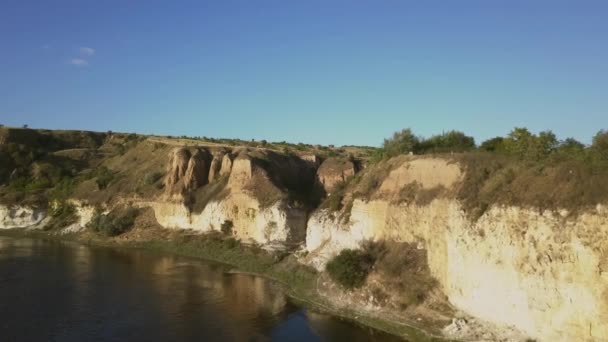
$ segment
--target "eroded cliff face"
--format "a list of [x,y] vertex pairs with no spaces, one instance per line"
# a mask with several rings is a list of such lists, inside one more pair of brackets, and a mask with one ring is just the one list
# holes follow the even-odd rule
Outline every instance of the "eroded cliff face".
[[[356,166],[353,161],[340,159],[341,158],[329,158],[321,163],[317,172],[319,182],[320,182],[327,193],[332,193],[339,183],[344,182],[350,177],[354,176],[357,171]],[[318,163],[315,159],[314,163]],[[307,158],[311,160],[313,158]]]
[[431,271],[452,304],[470,314],[494,323],[511,325],[542,341],[608,341],[608,211],[603,205],[571,218],[565,210],[546,211],[510,206],[493,206],[474,223],[468,218],[458,201],[448,196],[437,198],[427,204],[399,203],[392,200],[411,184],[416,183],[415,191],[427,190],[439,187],[448,192],[463,178],[459,166],[440,160],[427,159],[406,163],[394,169],[380,186],[377,198],[369,201],[354,200],[349,222],[338,215],[321,209],[312,216],[307,227],[306,248],[309,253],[305,261],[321,270],[327,260],[345,248],[356,248],[365,240],[390,240],[416,243],[427,250],[428,262]]
[[[204,232],[213,231],[221,231],[243,240],[264,244],[275,243],[289,244],[303,242],[306,228],[307,215],[305,209],[292,207],[285,197],[280,196],[284,191],[273,184],[266,170],[256,165],[254,158],[245,151],[239,151],[234,161],[229,154],[217,155],[210,159],[206,151],[197,149],[193,152],[184,148],[173,150],[167,173],[165,195],[160,199],[148,204],[153,208],[157,220],[164,228],[191,229]],[[263,195],[278,197],[271,203],[263,203],[259,195],[255,193],[258,187],[263,187]],[[205,197],[206,202],[202,207],[196,202]],[[211,159],[211,163],[205,163]]]
[[47,217],[46,210],[36,208],[20,206],[10,206],[0,205],[0,229],[24,228],[38,225]]
[[166,228],[191,229],[203,232],[216,231],[222,231],[222,228],[229,230],[231,235],[245,241],[251,241],[263,244],[272,243],[297,243],[304,240],[306,220],[306,214],[301,210],[290,208],[283,202],[278,202],[269,208],[261,208],[259,202],[249,195],[242,193],[238,193],[229,195],[220,201],[211,202],[199,213],[191,212],[183,203],[159,202],[150,204],[160,225]]

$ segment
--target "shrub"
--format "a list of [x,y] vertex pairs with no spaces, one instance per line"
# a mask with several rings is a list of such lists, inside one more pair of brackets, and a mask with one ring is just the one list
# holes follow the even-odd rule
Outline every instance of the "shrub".
[[504,152],[505,149],[504,144],[504,138],[502,137],[497,137],[486,140],[482,143],[479,148],[480,150],[488,152]]
[[517,127],[512,130],[504,141],[505,150],[510,154],[514,155],[522,159],[535,160],[544,159],[556,149],[558,145],[558,142],[555,134],[550,131],[545,131],[541,132],[537,135],[530,133],[527,128],[519,128]]
[[221,225],[221,232],[227,235],[232,235],[233,223],[231,220],[225,220]]
[[326,201],[326,205],[329,210],[333,212],[342,209],[343,204],[342,203],[345,195],[346,183],[342,181],[336,184],[332,192]]
[[356,250],[346,249],[341,251],[338,255],[331,259],[327,265],[326,269],[332,279],[339,284],[347,289],[351,289],[359,287],[363,285],[374,263],[374,258],[371,254],[364,251]]
[[100,167],[96,172],[96,183],[98,187],[99,191],[107,188],[114,178],[114,174],[106,167]]
[[598,153],[599,153],[602,158],[607,159],[608,159],[608,130],[601,130],[593,137],[592,144],[592,148]]
[[49,198],[53,200],[65,201],[67,199],[71,196],[74,190],[75,184],[74,179],[70,178],[64,178],[54,186],[49,193]]
[[406,128],[394,133],[392,137],[388,139],[384,139],[383,145],[383,149],[387,155],[391,157],[396,155],[408,153],[417,151],[418,147],[419,147],[420,139],[416,137],[410,128]]
[[76,222],[77,218],[75,206],[65,201],[60,201],[51,206],[51,208],[49,212],[51,219],[49,223],[45,228],[45,230],[56,228],[64,228],[75,222]]
[[445,152],[462,152],[474,149],[475,147],[475,142],[473,137],[465,135],[463,132],[452,130],[439,135],[435,135],[427,139],[421,139],[419,146],[419,151],[425,153],[432,152],[436,153]]
[[105,215],[102,210],[98,208],[88,226],[96,232],[97,232],[107,236],[117,236],[129,230],[133,225],[139,211],[135,208],[129,208],[125,210],[118,210],[116,209]]

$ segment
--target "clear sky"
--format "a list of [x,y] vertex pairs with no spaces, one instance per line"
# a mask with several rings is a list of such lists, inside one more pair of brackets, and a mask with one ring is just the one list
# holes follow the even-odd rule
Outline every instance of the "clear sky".
[[510,0],[449,1],[317,0],[170,1],[2,0],[0,4],[0,123],[45,128],[88,129],[178,135],[204,136],[331,144],[377,145],[394,131],[408,126],[423,136],[451,129],[462,130],[480,140],[507,133],[515,126],[526,126],[535,132],[550,128],[561,138],[572,136],[586,143],[601,128],[608,128],[608,1]]

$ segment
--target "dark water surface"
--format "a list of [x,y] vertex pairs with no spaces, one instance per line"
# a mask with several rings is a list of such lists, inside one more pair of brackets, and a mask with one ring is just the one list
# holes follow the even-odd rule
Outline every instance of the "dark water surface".
[[145,251],[89,247],[70,243],[29,239],[0,238],[0,341],[349,341],[394,341],[394,337],[329,316],[303,309],[291,303],[277,284],[255,276],[226,273],[227,268],[221,265],[192,259],[157,254]]

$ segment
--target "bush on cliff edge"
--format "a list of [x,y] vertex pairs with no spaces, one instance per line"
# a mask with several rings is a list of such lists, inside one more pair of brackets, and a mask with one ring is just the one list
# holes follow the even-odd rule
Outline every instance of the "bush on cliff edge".
[[117,236],[129,230],[133,225],[138,214],[138,210],[135,208],[130,208],[123,210],[116,209],[105,215],[99,208],[95,213],[91,221],[88,226],[96,232],[100,233],[107,236]]
[[374,263],[375,259],[372,254],[365,251],[346,249],[341,251],[338,255],[331,259],[327,264],[326,269],[331,279],[344,287],[350,289],[361,287],[364,283]]

